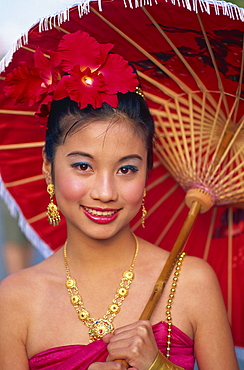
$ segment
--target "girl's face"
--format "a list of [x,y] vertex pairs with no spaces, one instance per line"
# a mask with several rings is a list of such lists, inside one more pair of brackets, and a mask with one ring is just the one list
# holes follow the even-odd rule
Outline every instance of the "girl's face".
[[91,123],[68,135],[64,143],[57,147],[54,163],[54,176],[56,200],[61,211],[66,218],[68,232],[78,232],[97,239],[103,239],[111,237],[125,227],[129,227],[129,223],[136,214],[140,208],[144,190],[147,172],[147,152],[144,141],[135,131],[132,123],[121,119],[112,125],[105,121]]

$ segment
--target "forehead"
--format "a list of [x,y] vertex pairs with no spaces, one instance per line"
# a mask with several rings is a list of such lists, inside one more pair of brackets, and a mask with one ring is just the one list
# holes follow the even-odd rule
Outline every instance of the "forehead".
[[134,123],[128,120],[122,118],[111,121],[100,121],[90,122],[83,125],[76,127],[74,131],[70,132],[66,138],[64,143],[68,146],[72,146],[93,147],[93,149],[102,150],[106,150],[109,146],[110,150],[118,148],[126,150],[132,150],[134,146],[135,148],[145,150],[145,143],[143,139],[142,133],[138,129]]

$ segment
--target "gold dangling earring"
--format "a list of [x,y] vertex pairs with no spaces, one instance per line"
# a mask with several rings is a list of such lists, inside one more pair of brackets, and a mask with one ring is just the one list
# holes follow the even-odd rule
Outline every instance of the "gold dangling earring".
[[141,222],[142,228],[145,228],[145,220],[147,213],[147,211],[145,207],[145,203],[146,189],[144,189],[144,193],[142,203],[142,211]]
[[50,225],[54,226],[58,225],[61,220],[60,214],[59,213],[58,208],[53,202],[53,197],[55,193],[54,185],[53,184],[49,184],[47,187],[47,191],[50,196],[50,202],[47,207],[47,218]]

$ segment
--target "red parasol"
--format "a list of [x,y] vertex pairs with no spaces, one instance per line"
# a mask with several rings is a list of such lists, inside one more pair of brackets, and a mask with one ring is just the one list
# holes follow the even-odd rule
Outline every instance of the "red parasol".
[[[191,254],[206,258],[214,267],[219,276],[224,295],[227,303],[227,287],[234,287],[243,262],[243,232],[233,237],[231,217],[227,218],[229,227],[227,236],[219,238],[221,234],[211,233],[212,227],[215,232],[221,223],[220,214],[226,212],[231,215],[237,214],[232,205],[244,201],[244,155],[243,151],[244,133],[243,104],[243,50],[244,10],[233,5],[200,0],[179,0],[177,4],[161,0],[152,5],[129,1],[125,4],[120,0],[111,1],[84,3],[56,16],[46,18],[30,29],[27,36],[19,40],[19,47],[8,66],[8,60],[3,60],[0,84],[0,125],[1,133],[0,144],[1,192],[12,211],[20,213],[21,226],[34,244],[46,255],[63,244],[66,236],[64,219],[55,229],[46,222],[46,207],[49,201],[41,171],[41,150],[45,135],[45,128],[42,121],[33,116],[38,106],[16,105],[4,95],[2,86],[6,75],[23,60],[32,61],[34,51],[39,47],[47,57],[57,46],[62,36],[80,29],[89,33],[100,43],[110,42],[115,45],[113,51],[128,59],[137,69],[143,90],[157,126],[157,137],[155,149],[157,157],[167,170],[155,159],[155,169],[149,181],[146,204],[148,209],[147,227],[144,231],[137,227],[137,218],[131,223],[137,233],[165,248],[171,249],[188,210],[184,205],[184,191],[188,192],[187,204],[200,201],[198,212],[205,207],[202,203],[202,194],[209,206],[220,206],[200,215],[187,243],[186,250]],[[239,300],[230,313],[236,345],[244,346],[240,331],[241,313],[244,303],[239,290],[232,292],[232,300]],[[203,240],[205,235],[209,237],[206,248]],[[217,259],[223,263],[216,264]]]

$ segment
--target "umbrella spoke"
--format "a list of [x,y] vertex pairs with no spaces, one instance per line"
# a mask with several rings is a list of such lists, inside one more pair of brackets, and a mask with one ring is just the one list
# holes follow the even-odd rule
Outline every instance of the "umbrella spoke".
[[0,150],[18,149],[34,148],[39,147],[43,147],[45,143],[42,141],[40,142],[22,143],[20,143],[0,145]]
[[5,187],[8,188],[9,188],[25,184],[34,182],[35,181],[43,180],[44,178],[43,174],[35,176],[33,176],[28,178],[24,178],[20,180],[13,181],[8,183],[5,183]]

